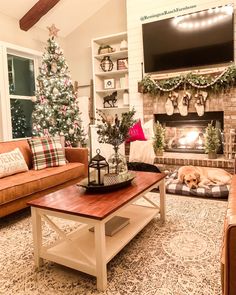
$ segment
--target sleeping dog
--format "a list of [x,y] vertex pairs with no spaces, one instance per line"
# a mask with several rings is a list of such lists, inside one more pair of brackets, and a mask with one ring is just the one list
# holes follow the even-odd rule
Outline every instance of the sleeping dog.
[[178,178],[176,182],[180,182],[185,184],[191,189],[195,189],[199,187],[209,188],[209,185],[226,185],[231,183],[232,175],[224,170],[219,168],[200,167],[198,166],[183,166],[179,168],[178,173]]

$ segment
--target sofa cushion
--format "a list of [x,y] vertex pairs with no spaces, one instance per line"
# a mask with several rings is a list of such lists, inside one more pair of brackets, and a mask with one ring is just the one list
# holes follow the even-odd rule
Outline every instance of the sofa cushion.
[[17,148],[12,151],[5,153],[1,153],[0,156],[0,178],[15,174],[21,172],[28,171],[28,167],[22,154],[19,148]]
[[22,140],[18,140],[2,142],[0,144],[0,153],[5,153],[13,150],[18,147],[20,150],[26,162],[29,169],[33,168],[32,167],[32,153],[28,143],[26,139]]
[[33,166],[34,170],[38,170],[43,169],[49,167],[54,167],[64,165],[66,164],[65,155],[62,148],[61,142],[59,137],[43,137],[41,138],[40,137],[36,138],[28,139],[28,142],[31,148],[33,157]]
[[5,178],[0,179],[0,204],[8,203],[9,202],[32,194],[64,183],[69,180],[77,178],[83,175],[84,171],[84,164],[78,163],[69,163],[65,165],[57,167],[50,168],[46,168],[42,170],[34,171],[36,170],[31,170],[17,174],[9,176]]

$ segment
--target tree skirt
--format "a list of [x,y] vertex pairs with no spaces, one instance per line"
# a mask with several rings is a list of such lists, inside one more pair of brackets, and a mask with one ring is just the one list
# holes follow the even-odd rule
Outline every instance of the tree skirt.
[[[29,210],[22,212],[1,220],[0,231],[0,259],[1,263],[0,280],[0,294],[9,295],[15,294],[22,295],[40,294],[49,295],[92,295],[96,294],[117,295],[133,294],[140,295],[221,295],[220,274],[220,249],[222,240],[223,224],[227,202],[218,200],[195,198],[171,195],[167,195],[167,218],[165,224],[160,223],[159,217],[153,220],[117,255],[111,261],[108,265],[108,286],[106,291],[102,293],[96,290],[96,281],[94,277],[82,273],[45,260],[42,267],[36,271],[34,266],[33,255],[31,222]],[[71,221],[58,220],[66,231],[71,231],[76,225]],[[46,240],[52,241],[56,234],[46,226],[43,231]],[[159,198],[157,193],[149,193],[149,196],[158,202]]]

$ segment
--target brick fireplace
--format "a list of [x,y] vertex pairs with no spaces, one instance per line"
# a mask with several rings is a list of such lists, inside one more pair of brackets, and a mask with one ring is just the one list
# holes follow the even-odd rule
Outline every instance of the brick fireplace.
[[[156,157],[155,163],[162,167],[164,169],[172,170],[179,166],[188,165],[206,166],[223,168],[233,173],[234,165],[234,159],[235,155],[234,142],[231,142],[231,150],[229,155],[228,141],[226,146],[224,143],[222,154],[218,154],[218,158],[213,160],[209,160],[206,154],[201,154],[194,152],[193,153],[165,152],[163,157]],[[223,115],[223,124],[224,138],[228,139],[229,134],[236,130],[236,88],[233,88],[226,93],[210,94],[207,99],[205,107],[205,113],[221,112]],[[160,115],[166,115],[165,104],[168,95],[154,97],[147,94],[143,94],[143,102],[144,122],[154,118],[154,120]],[[196,98],[192,97],[189,106],[189,113],[196,113],[196,110],[194,106]],[[174,116],[179,113],[177,108],[174,110]],[[184,91],[178,91],[180,98]],[[198,117],[200,121],[202,117]]]

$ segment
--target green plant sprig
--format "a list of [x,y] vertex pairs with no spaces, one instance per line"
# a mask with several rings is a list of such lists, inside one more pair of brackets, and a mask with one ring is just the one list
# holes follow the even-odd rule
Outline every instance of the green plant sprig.
[[193,73],[191,72],[187,74],[160,80],[155,82],[150,75],[145,76],[141,81],[140,84],[142,88],[143,93],[148,93],[155,96],[158,95],[162,95],[166,92],[177,89],[181,89],[186,88],[191,89],[195,92],[199,89],[204,89],[210,92],[218,93],[219,92],[223,92],[228,90],[236,84],[236,65],[231,65],[233,66],[228,67],[226,71],[218,78],[211,74],[206,75]]
[[128,139],[129,135],[129,129],[133,126],[136,121],[133,117],[134,117],[135,111],[133,108],[132,110],[128,112],[122,113],[121,118],[121,119],[114,123],[108,120],[106,116],[103,112],[99,111],[97,111],[99,117],[97,127],[98,141],[100,143],[105,143],[113,145],[114,147],[118,147],[121,144],[126,140]]

